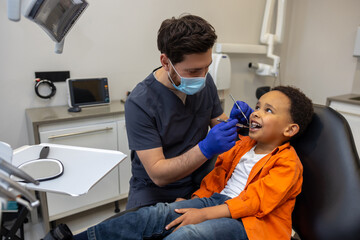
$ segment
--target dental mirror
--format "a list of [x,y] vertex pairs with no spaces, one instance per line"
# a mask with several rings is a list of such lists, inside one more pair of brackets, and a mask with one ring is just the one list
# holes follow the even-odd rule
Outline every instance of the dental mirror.
[[[64,171],[64,167],[63,165],[59,160],[55,159],[47,158],[50,149],[48,146],[44,146],[41,151],[39,159],[30,160],[30,161],[23,163],[22,164],[18,166],[18,168],[25,172],[38,181],[43,181],[53,179],[58,177],[62,175]],[[17,181],[23,181],[22,179],[18,179],[16,178]]]

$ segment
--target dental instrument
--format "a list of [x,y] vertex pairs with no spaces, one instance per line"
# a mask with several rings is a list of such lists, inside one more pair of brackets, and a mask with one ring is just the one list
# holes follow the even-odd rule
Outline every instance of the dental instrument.
[[[17,168],[11,164],[13,153],[12,149],[10,145],[4,142],[0,142],[0,155],[1,153],[0,160],[0,199],[7,203],[7,199],[13,199],[20,204],[24,206],[31,211],[35,207],[39,206],[40,202],[28,191],[21,185],[10,178],[9,175],[13,175],[32,183],[38,186],[39,182],[35,180],[30,176],[23,171]],[[23,195],[26,199],[21,198]],[[1,209],[0,214],[1,216]]]
[[[14,193],[10,191],[5,189],[1,186],[0,187],[0,200],[1,198],[6,199],[13,199],[18,203],[24,206],[30,211],[32,211],[33,208],[32,203],[31,203],[26,200],[22,198],[21,197],[21,196]],[[4,198],[5,197],[7,198]]]
[[[235,125],[240,128],[248,128],[250,127],[245,125],[238,123]],[[222,122],[223,122],[227,123],[228,121],[229,120],[225,120],[218,118],[217,121]]]
[[229,95],[232,99],[237,107],[241,112],[243,116],[246,120],[248,125],[249,125],[249,120],[248,119],[240,107],[237,103],[235,99],[234,98],[231,93]]
[[35,184],[35,185],[39,185],[39,181],[36,180],[29,175],[25,172],[20,169],[17,168],[4,160],[0,157],[0,169],[11,175],[13,175],[28,182]]
[[0,187],[7,191],[11,191],[15,190],[28,199],[29,199],[31,208],[32,207],[36,207],[40,205],[40,202],[28,191],[22,186],[18,183],[7,177],[2,174],[0,174],[0,184],[1,182]]

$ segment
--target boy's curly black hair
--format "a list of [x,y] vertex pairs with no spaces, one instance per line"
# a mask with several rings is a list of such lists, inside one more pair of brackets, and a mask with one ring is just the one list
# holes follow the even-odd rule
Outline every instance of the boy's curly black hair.
[[299,125],[299,132],[297,136],[302,134],[312,119],[312,118],[314,111],[312,101],[303,93],[297,88],[290,86],[278,86],[274,88],[271,90],[276,90],[281,92],[285,94],[290,100],[291,104],[290,109],[290,113],[291,117],[294,122],[295,123]]

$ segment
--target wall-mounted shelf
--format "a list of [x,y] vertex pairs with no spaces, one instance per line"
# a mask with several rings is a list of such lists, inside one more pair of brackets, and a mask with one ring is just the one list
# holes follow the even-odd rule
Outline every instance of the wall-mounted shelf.
[[267,52],[267,46],[263,45],[242,44],[226,43],[217,43],[215,47],[215,51],[218,53],[233,53],[252,54],[266,54]]

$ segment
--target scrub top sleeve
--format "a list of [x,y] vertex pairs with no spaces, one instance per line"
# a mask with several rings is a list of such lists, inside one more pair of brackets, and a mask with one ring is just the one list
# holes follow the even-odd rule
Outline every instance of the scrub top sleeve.
[[216,86],[211,75],[210,74],[207,83],[209,84],[211,93],[213,97],[213,109],[211,115],[211,119],[218,117],[224,112],[222,108],[220,100],[218,94]]
[[129,147],[132,150],[143,150],[155,148],[162,147],[161,139],[155,124],[149,115],[138,105],[132,101],[128,99],[125,104],[125,117],[126,129],[128,137]]

